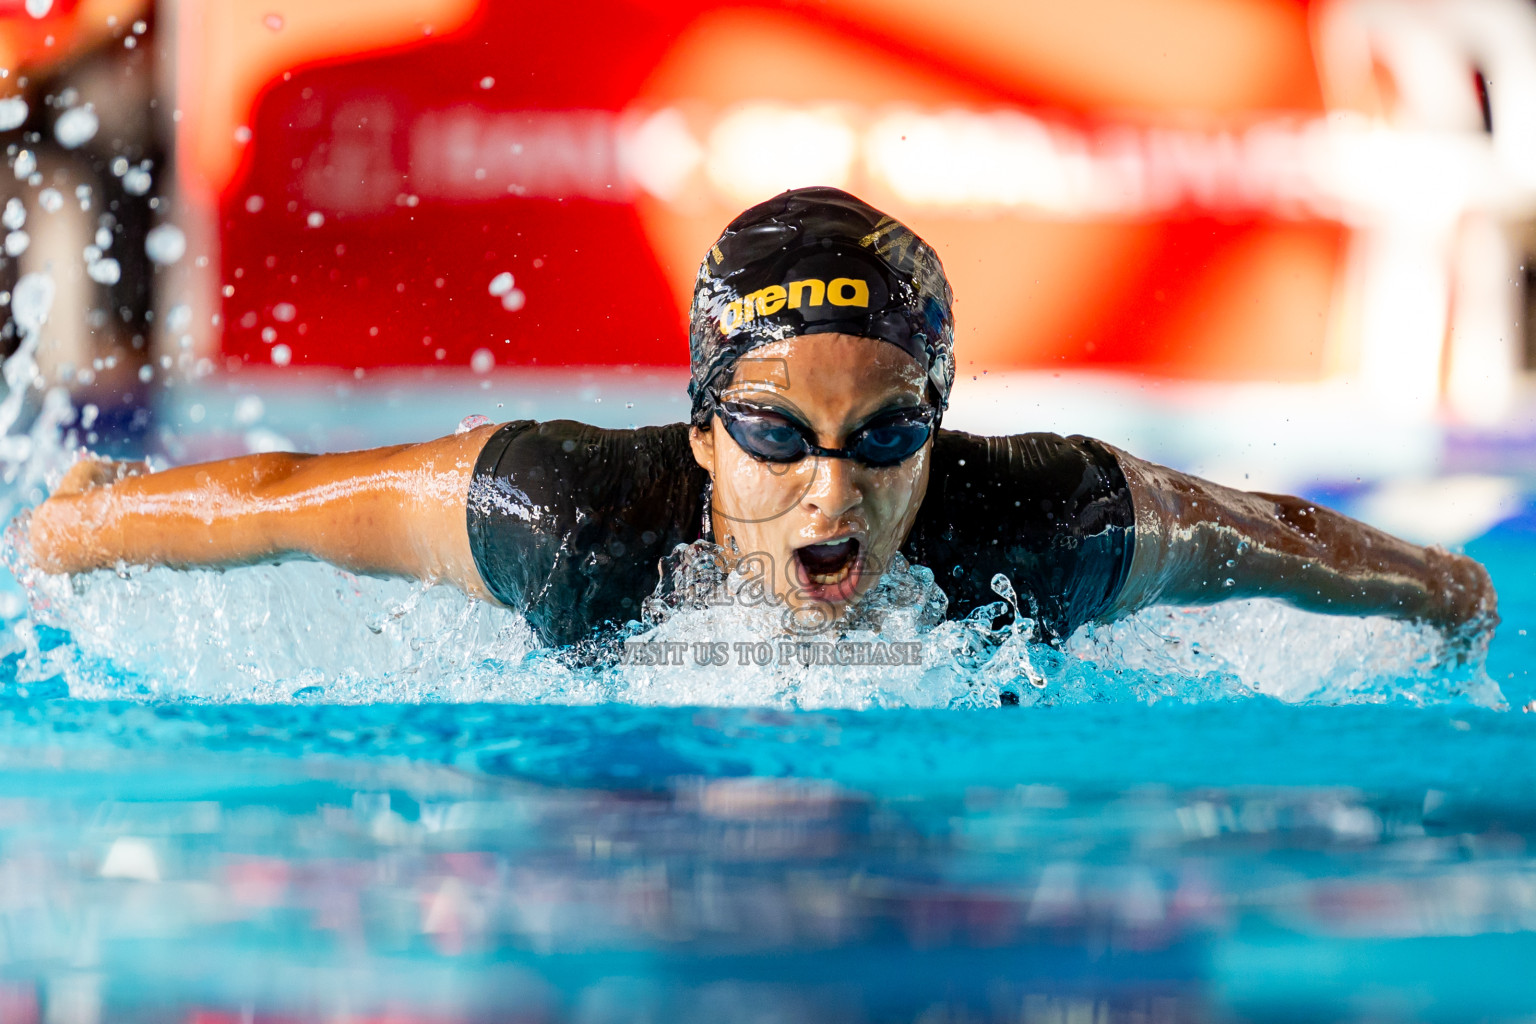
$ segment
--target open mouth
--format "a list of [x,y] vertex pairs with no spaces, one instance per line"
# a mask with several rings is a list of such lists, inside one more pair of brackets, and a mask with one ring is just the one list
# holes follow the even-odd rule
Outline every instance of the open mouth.
[[814,544],[799,548],[794,552],[808,583],[816,587],[835,587],[849,580],[857,563],[861,545],[857,538],[850,537],[838,540]]

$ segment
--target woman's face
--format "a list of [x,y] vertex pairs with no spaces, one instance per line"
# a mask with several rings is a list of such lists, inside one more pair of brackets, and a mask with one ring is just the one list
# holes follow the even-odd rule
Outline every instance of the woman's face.
[[[929,476],[932,437],[913,455],[895,465],[878,469],[852,459],[808,455],[794,463],[759,461],[735,443],[717,413],[709,430],[691,430],[694,457],[713,479],[713,522],[716,540],[743,570],[760,574],[792,608],[810,611],[795,618],[802,625],[836,617],[878,580],[907,536],[925,493]],[[784,423],[804,425],[820,447],[840,448],[861,428],[893,411],[925,405],[925,374],[916,360],[888,342],[841,334],[801,336],[757,348],[739,362],[722,399],[774,413]]]

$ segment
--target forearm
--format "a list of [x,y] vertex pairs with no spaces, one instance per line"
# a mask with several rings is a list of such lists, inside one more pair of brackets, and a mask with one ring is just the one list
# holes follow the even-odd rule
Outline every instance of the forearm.
[[55,496],[33,513],[30,528],[33,563],[48,572],[77,572],[126,564],[161,564],[179,567],[236,565],[276,557],[299,550],[285,542],[283,524],[273,513],[263,491],[267,485],[290,477],[298,465],[312,456],[272,453],[137,475],[70,494]]
[[52,498],[34,512],[30,529],[33,563],[49,572],[75,572],[127,563],[180,567],[237,565],[295,555],[311,556],[360,572],[449,580],[476,596],[486,595],[469,551],[465,523],[465,496],[475,457],[489,430],[485,429],[422,444],[327,455],[265,454],[135,476]]
[[1238,491],[1118,453],[1130,487],[1136,512],[1136,542],[1131,573],[1117,610],[1124,612],[1155,603],[1203,604],[1231,597],[1270,596],[1309,610],[1331,613],[1379,614],[1455,628],[1481,618],[1493,619],[1496,600],[1485,570],[1473,560],[1435,548],[1420,547],[1296,497]]

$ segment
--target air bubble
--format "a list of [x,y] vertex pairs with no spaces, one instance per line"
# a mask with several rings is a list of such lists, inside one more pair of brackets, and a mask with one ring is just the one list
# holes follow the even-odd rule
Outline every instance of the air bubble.
[[493,277],[489,285],[489,294],[493,296],[503,296],[512,290],[514,283],[514,276],[509,272],[502,272]]
[[285,23],[282,15],[274,12],[266,14],[263,19],[263,23],[266,28],[274,32],[280,32],[284,27]]
[[20,198],[12,197],[7,200],[3,211],[0,215],[0,221],[7,229],[16,230],[22,228],[26,220],[26,209]]
[[478,348],[472,354],[470,366],[473,372],[477,374],[484,374],[489,372],[494,368],[495,362],[494,354],[488,348]]
[[514,288],[501,297],[501,301],[503,308],[509,311],[516,311],[520,310],[525,306],[526,300],[525,293],[520,289]]
[[7,255],[13,257],[18,256],[25,252],[30,244],[30,236],[26,231],[16,230],[8,233],[4,240],[4,250]]
[[312,211],[307,215],[306,222],[310,228],[319,228],[326,222],[323,214],[317,211]]
[[296,308],[292,303],[286,302],[282,302],[275,304],[272,310],[272,317],[280,322],[290,322],[294,320],[296,316]]
[[13,166],[14,174],[18,180],[25,180],[37,171],[37,163],[35,155],[30,149],[22,149],[17,153]]
[[276,344],[271,350],[271,360],[274,365],[279,366],[286,366],[290,363],[292,355],[290,347],[285,344]]

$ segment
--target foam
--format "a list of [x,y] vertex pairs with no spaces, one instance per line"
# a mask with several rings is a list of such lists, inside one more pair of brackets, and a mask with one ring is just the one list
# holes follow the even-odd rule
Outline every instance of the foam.
[[[672,560],[669,583],[647,605],[647,622],[633,622],[589,662],[541,646],[522,616],[475,600],[447,587],[357,576],[319,563],[298,562],[214,572],[138,568],[65,577],[29,574],[29,617],[15,624],[8,642],[19,686],[60,679],[73,697],[224,702],[384,702],[473,701],[528,703],[749,706],[791,709],[841,708],[1045,706],[1099,702],[1194,702],[1269,697],[1290,703],[1504,703],[1477,655],[1458,661],[1433,629],[1384,619],[1322,616],[1258,598],[1198,609],[1150,608],[1119,622],[1083,627],[1059,648],[1036,642],[1027,617],[997,631],[987,626],[994,608],[962,621],[942,621],[946,600],[927,569],[897,562],[849,621],[832,631],[799,637],[787,631],[781,608],[740,598],[753,580],[712,571],[713,555],[694,546]],[[918,664],[811,666],[778,657],[781,642],[917,645]],[[672,645],[681,664],[624,664],[622,643]],[[757,665],[740,645],[768,644],[776,657]],[[726,666],[699,657],[710,644],[725,644]]]

